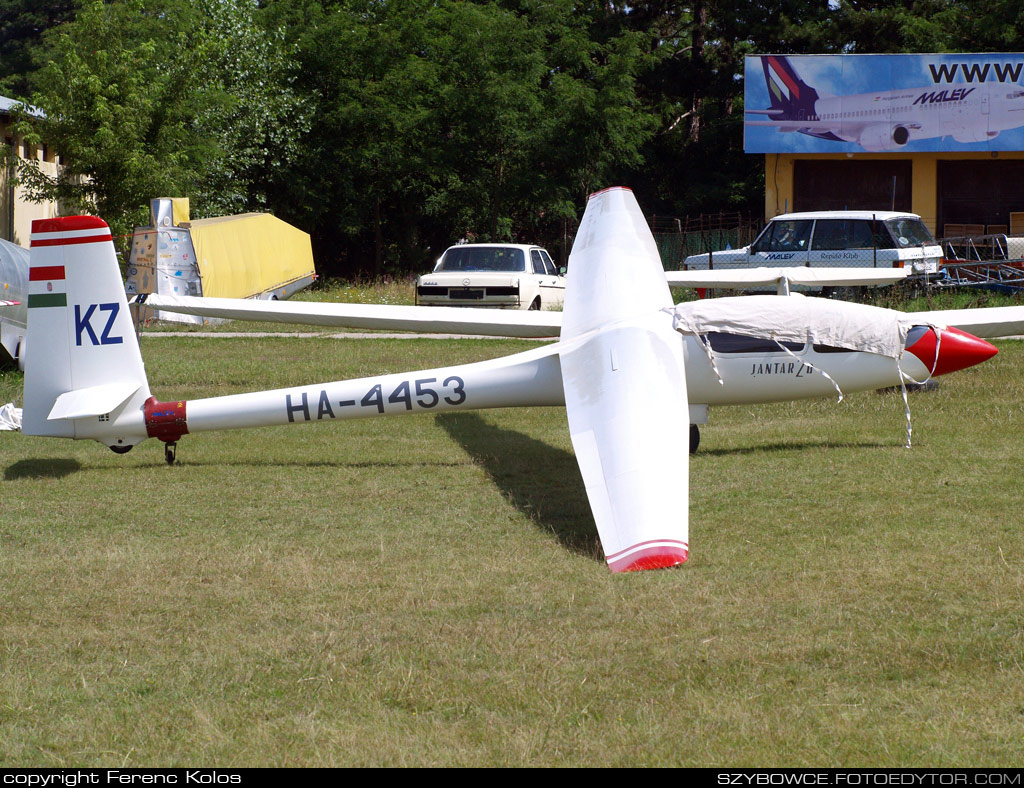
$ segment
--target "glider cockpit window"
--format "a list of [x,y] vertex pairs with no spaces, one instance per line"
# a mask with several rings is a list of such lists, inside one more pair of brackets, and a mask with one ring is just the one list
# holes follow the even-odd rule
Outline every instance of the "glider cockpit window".
[[787,220],[783,221],[771,221],[752,247],[752,252],[804,251],[807,249],[812,224],[811,220]]
[[467,271],[524,272],[526,269],[523,249],[501,247],[458,247],[447,250],[435,271]]
[[892,233],[899,247],[926,245],[934,245],[936,241],[930,232],[920,219],[906,217],[887,220],[885,224]]
[[857,352],[850,349],[814,343],[812,346],[814,352],[823,354],[830,353],[848,353]]
[[709,344],[714,352],[723,354],[776,353],[785,353],[780,347],[780,344],[793,353],[804,350],[804,343],[788,342],[777,342],[773,340],[746,336],[722,332],[708,332],[706,336]]

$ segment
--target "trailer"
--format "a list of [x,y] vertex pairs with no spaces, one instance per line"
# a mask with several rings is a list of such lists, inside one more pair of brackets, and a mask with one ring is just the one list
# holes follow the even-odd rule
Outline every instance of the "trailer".
[[943,258],[940,278],[932,283],[941,288],[953,288],[970,287],[1014,295],[1024,292],[1024,238],[1002,234],[943,238]]
[[[254,213],[190,221],[188,198],[156,198],[151,203],[151,225],[134,229],[126,279],[126,291],[129,296],[144,294],[238,298],[283,299],[312,283],[316,277],[309,234],[269,214]],[[205,323],[203,318],[153,310],[146,317],[179,322]]]

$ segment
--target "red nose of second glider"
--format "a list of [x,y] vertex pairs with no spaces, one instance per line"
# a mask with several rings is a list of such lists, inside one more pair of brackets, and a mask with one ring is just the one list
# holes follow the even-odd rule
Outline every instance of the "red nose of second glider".
[[[919,359],[935,375],[941,375],[970,367],[987,360],[997,354],[998,350],[994,345],[969,333],[952,327],[943,329],[927,329],[915,340],[912,333],[908,341],[907,350]],[[941,330],[941,341],[937,341],[936,334]],[[939,355],[936,360],[936,349]]]

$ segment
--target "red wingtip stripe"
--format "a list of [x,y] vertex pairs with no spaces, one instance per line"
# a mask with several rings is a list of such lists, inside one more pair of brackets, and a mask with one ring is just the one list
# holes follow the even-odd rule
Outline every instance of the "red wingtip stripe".
[[622,573],[626,572],[668,568],[685,563],[688,559],[688,545],[680,542],[669,543],[661,542],[654,542],[643,548],[642,543],[606,558],[610,570],[614,573]]
[[619,186],[615,186],[613,187],[609,187],[597,191],[588,195],[588,200],[592,199],[604,193],[619,190],[628,192],[632,192],[631,188]]

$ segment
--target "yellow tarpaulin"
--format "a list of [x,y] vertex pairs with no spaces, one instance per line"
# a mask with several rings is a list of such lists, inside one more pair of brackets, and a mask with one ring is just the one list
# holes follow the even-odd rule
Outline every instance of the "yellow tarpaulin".
[[202,295],[208,297],[249,297],[301,282],[307,285],[314,272],[310,235],[271,215],[254,213],[192,221],[189,227],[202,283]]
[[172,209],[173,223],[178,226],[190,221],[190,203],[189,198],[185,197],[180,198],[162,198],[165,199],[170,199],[172,203]]

